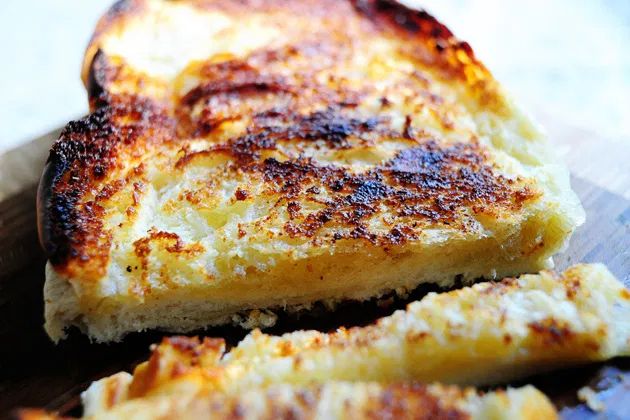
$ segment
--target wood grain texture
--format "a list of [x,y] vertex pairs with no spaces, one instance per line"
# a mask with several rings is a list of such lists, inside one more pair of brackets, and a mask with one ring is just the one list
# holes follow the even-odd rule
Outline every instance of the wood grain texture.
[[[0,344],[0,418],[16,407],[42,407],[72,414],[80,414],[78,395],[91,381],[121,370],[131,370],[138,362],[147,358],[150,344],[159,341],[161,334],[156,332],[129,335],[122,344],[91,344],[86,337],[74,331],[68,339],[55,347],[43,331],[43,303],[42,292],[45,258],[37,242],[35,206],[36,183],[51,143],[58,133],[54,132],[0,158]],[[587,211],[587,222],[575,234],[568,249],[554,259],[559,270],[578,262],[603,262],[630,288],[630,202],[622,193],[630,190],[623,179],[609,174],[621,168],[604,161],[591,165],[588,171],[584,170],[582,154],[570,152],[566,157],[581,156],[568,161],[575,175],[572,181]],[[606,418],[625,418],[630,412],[630,358],[533,377],[529,380],[550,396],[566,419],[598,418],[596,414],[577,399],[576,391],[587,384],[594,389],[606,405]],[[405,305],[405,301],[395,301],[387,309],[375,303],[347,303],[333,313],[323,312],[299,319],[287,317],[269,332],[280,333],[300,328],[332,329],[342,325],[348,326],[366,324]],[[212,328],[201,333],[212,336],[223,336],[233,345],[247,333],[237,327]],[[576,139],[575,131],[556,126],[551,131],[565,146]],[[614,193],[601,187],[603,180],[615,178]],[[424,287],[415,292],[410,299],[416,299],[432,288]],[[592,138],[603,149],[607,143]]]

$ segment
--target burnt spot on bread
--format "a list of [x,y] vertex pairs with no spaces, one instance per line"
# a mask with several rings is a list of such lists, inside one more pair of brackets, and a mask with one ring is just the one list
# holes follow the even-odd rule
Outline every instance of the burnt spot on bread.
[[379,123],[379,117],[370,117],[363,119],[348,117],[342,115],[330,107],[324,111],[315,112],[309,115],[296,118],[295,123],[290,126],[285,134],[288,139],[317,140],[323,140],[327,142],[329,147],[340,148],[349,148],[348,138],[352,136],[360,138],[362,134],[375,131]]
[[[300,219],[296,211],[284,228],[291,237],[305,236],[312,237],[325,225],[333,223],[340,228],[332,234],[335,240],[350,238],[354,239],[361,238],[380,244],[399,244],[417,238],[419,232],[409,220],[455,225],[461,223],[463,210],[474,205],[477,213],[492,212],[497,205],[518,210],[526,200],[537,196],[525,186],[513,188],[514,181],[502,177],[489,165],[482,148],[474,143],[457,144],[450,146],[441,146],[431,140],[412,148],[401,151],[392,159],[376,168],[363,173],[351,173],[345,168],[333,165],[321,165],[310,159],[289,160],[281,162],[272,158],[267,159],[260,165],[254,164],[248,169],[261,172],[274,194],[284,197],[288,200],[301,194],[309,194],[313,184],[326,189],[329,197],[323,208]],[[393,227],[387,233],[370,231],[364,223],[382,207],[392,210],[396,217],[389,222]]]
[[[452,212],[462,205],[477,202],[490,203],[511,201],[515,192],[510,187],[512,181],[497,174],[487,162],[484,150],[476,142],[460,143],[448,147],[441,146],[433,139],[416,147],[403,150],[383,166],[382,170],[384,174],[392,179],[398,184],[409,188],[410,195],[406,201],[429,200],[436,215]],[[523,188],[519,190],[516,201],[522,202],[534,194]]]
[[235,197],[238,201],[242,201],[246,200],[249,196],[250,195],[248,191],[240,188],[238,188],[235,192]]
[[295,201],[289,201],[287,205],[287,211],[291,220],[292,219],[296,218],[299,214],[301,209],[301,206],[299,202]]

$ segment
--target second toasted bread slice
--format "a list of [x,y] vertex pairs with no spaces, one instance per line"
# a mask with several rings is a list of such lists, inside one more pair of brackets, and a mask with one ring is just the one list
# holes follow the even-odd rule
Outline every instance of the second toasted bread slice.
[[165,338],[153,351],[149,360],[137,366],[132,375],[124,372],[94,382],[83,395],[85,413],[97,418],[211,415],[221,418],[229,417],[232,408],[240,407],[245,418],[259,418],[274,410],[289,410],[303,418],[367,418],[377,410],[386,415],[392,406],[405,407],[399,414],[417,414],[419,418],[458,413],[475,418],[555,418],[554,410],[545,397],[532,387],[491,393],[482,397],[473,391],[438,385],[420,385],[416,382],[484,385],[508,382],[553,368],[630,355],[630,293],[603,265],[577,265],[559,275],[548,271],[495,283],[484,283],[443,294],[431,294],[373,325],[328,333],[309,331],[296,332],[277,337],[254,332],[227,353],[223,340],[182,337]]

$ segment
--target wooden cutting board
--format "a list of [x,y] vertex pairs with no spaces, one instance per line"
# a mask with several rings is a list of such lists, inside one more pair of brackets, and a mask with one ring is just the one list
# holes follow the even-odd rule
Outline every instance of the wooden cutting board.
[[[18,149],[0,156],[0,418],[17,407],[42,407],[71,414],[80,414],[79,394],[91,381],[121,370],[131,370],[138,362],[147,358],[150,344],[160,340],[160,333],[131,334],[123,343],[107,345],[90,343],[84,336],[75,333],[59,345],[53,345],[43,331],[43,304],[42,291],[45,259],[37,241],[35,206],[36,185],[51,144],[58,135],[58,131],[37,139]],[[605,139],[581,130],[561,125],[543,115],[540,116],[568,162],[572,172],[572,182],[587,211],[587,222],[575,233],[568,250],[554,258],[560,270],[576,262],[603,262],[630,288],[630,144],[621,140]],[[530,378],[527,382],[532,382],[551,397],[565,418],[630,418],[630,357],[605,363],[576,368]],[[365,324],[392,311],[393,307],[381,308],[373,303],[361,304],[346,304],[337,311],[300,319],[285,319],[270,332],[279,333],[299,328],[333,329],[341,325],[347,326]],[[595,413],[577,399],[576,391],[586,385],[592,386],[606,406],[605,413]],[[246,334],[242,329],[224,327],[207,330],[204,334],[224,337],[233,345]],[[394,302],[394,308],[403,307],[406,302]],[[427,292],[420,289],[415,297]]]

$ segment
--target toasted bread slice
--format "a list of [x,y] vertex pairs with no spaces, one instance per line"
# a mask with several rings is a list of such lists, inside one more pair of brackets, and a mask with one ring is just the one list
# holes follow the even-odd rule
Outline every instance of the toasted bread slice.
[[570,187],[568,173],[551,152],[545,137],[505,94],[468,46],[428,14],[386,1],[293,0],[258,2],[128,0],[117,3],[100,22],[86,53],[83,75],[90,97],[92,115],[69,124],[52,150],[39,190],[39,232],[50,259],[45,290],[47,332],[55,341],[63,338],[65,328],[74,324],[98,341],[118,340],[127,332],[155,328],[181,332],[211,325],[244,321],[249,326],[273,324],[274,314],[246,317],[250,310],[304,308],[316,301],[331,303],[409,290],[428,282],[448,286],[458,279],[468,284],[478,278],[492,279],[546,268],[585,215]]
[[[452,386],[410,384],[394,384],[331,382],[325,384],[297,387],[286,384],[272,386],[266,389],[249,390],[237,395],[229,395],[218,393],[167,393],[163,395],[138,397],[121,403],[103,400],[105,404],[96,410],[86,410],[85,419],[198,419],[202,418],[223,419],[361,419],[389,418],[404,419],[449,419],[538,420],[557,419],[557,414],[554,407],[542,393],[531,386],[497,391],[481,394],[472,389],[462,389]],[[94,390],[94,384],[84,395],[86,402],[93,398],[106,398],[108,394],[100,392],[116,392],[117,380],[104,380],[107,391]],[[42,412],[31,411],[22,413],[21,420],[36,420],[54,419],[58,417]]]

